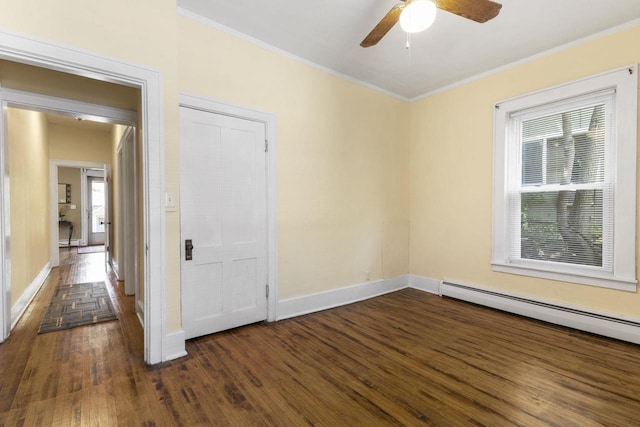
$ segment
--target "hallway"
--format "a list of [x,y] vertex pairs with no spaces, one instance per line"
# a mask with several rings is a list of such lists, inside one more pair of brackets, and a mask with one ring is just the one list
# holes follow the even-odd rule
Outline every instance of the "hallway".
[[[142,376],[134,372],[148,370],[143,361],[143,330],[134,312],[133,297],[123,296],[123,283],[118,283],[112,273],[105,273],[103,253],[77,254],[77,248],[60,248],[60,267],[53,269],[42,288],[12,332],[8,340],[0,346],[0,425],[93,425],[99,423],[103,425],[118,424],[118,419],[127,419],[138,425],[136,414],[145,412],[141,407],[149,407],[148,402],[141,402],[138,395],[146,395],[137,389],[135,378]],[[118,320],[38,335],[37,330],[57,283],[81,283],[106,280],[107,287],[118,316]]]

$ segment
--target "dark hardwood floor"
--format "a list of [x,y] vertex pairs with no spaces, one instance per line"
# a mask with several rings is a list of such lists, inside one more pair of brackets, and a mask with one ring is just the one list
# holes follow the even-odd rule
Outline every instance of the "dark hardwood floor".
[[0,345],[0,426],[166,426],[255,426],[376,426],[380,425],[495,426],[640,426],[640,347],[531,320],[413,290],[405,290],[352,305],[271,324],[258,324],[187,342],[188,357],[150,368],[143,363],[142,330],[134,312],[133,301],[111,277],[107,280],[120,320],[41,335],[35,333],[57,281],[77,283],[104,279],[103,254],[75,254],[75,250],[62,249],[63,265],[54,271],[6,343]]

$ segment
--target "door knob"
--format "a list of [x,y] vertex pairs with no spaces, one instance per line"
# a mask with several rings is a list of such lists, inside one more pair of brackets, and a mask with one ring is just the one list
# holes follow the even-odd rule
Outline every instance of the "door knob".
[[188,260],[192,260],[192,255],[193,247],[192,240],[190,239],[186,239],[185,242],[185,260],[190,261]]

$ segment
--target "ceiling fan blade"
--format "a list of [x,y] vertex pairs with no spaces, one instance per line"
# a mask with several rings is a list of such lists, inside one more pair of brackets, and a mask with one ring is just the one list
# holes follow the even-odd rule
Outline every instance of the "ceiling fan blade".
[[441,9],[474,21],[481,23],[488,21],[497,16],[502,6],[501,4],[488,0],[435,0],[437,7]]
[[364,47],[368,47],[376,45],[398,21],[405,4],[401,3],[402,4],[397,4],[386,14],[361,43],[360,46]]

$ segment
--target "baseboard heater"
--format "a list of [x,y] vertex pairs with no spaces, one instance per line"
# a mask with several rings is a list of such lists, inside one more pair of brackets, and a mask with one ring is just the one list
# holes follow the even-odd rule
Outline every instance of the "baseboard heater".
[[439,289],[439,295],[445,296],[548,322],[617,339],[640,344],[640,319],[621,318],[601,313],[597,313],[573,307],[564,306],[541,300],[524,297],[474,285],[463,284],[445,280],[440,282]]

